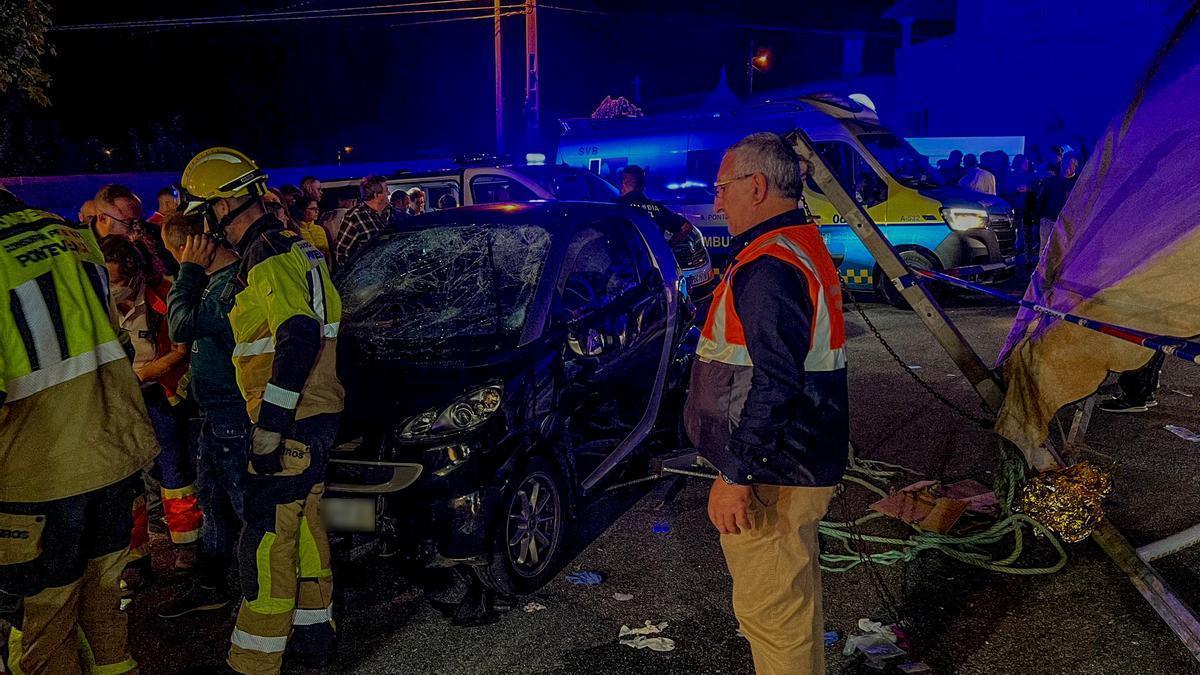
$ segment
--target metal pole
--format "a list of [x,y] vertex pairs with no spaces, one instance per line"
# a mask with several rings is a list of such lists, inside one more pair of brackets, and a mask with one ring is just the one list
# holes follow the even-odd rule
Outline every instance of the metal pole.
[[[924,287],[916,282],[916,278],[861,205],[851,197],[815,150],[811,140],[804,131],[798,129],[786,137],[798,155],[812,167],[812,175],[824,195],[852,228],[879,265],[884,274],[896,287],[918,316],[962,371],[987,406],[994,412],[999,410],[1003,400],[1003,389],[999,381],[970,346],[964,337],[948,319],[941,308]],[[1051,468],[1057,465],[1052,461],[1042,468]]]
[[537,0],[525,0],[526,20],[526,137],[527,146],[531,148],[537,147],[540,143],[539,65],[539,60],[537,30]]
[[754,68],[755,46],[755,42],[752,36],[750,41],[749,50],[747,61],[748,95],[753,93]]
[[494,51],[495,73],[494,77],[495,83],[495,118],[496,154],[501,155],[504,151],[504,136],[502,58],[502,33],[501,10],[501,0],[494,0]]
[[[825,196],[859,237],[885,273],[972,384],[985,403],[994,410],[999,410],[1003,400],[1002,383],[990,372],[936,302],[921,285],[866,212],[845,190],[813,147],[811,139],[800,129],[786,136],[799,156],[811,164],[813,177]],[[1092,538],[1129,578],[1131,582],[1196,659],[1200,659],[1200,621],[1166,582],[1106,519],[1093,531]],[[1026,458],[1029,464],[1040,471],[1058,469],[1064,464],[1046,448],[1035,448]],[[1174,547],[1179,541],[1148,547],[1146,558]],[[1181,540],[1190,539],[1195,533],[1187,532],[1180,535]]]

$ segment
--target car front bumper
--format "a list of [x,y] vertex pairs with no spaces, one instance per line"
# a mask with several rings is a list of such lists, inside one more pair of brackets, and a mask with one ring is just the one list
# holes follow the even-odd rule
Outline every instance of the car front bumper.
[[[481,563],[486,559],[488,548],[488,531],[500,498],[500,489],[484,485],[468,472],[469,466],[464,466],[447,476],[438,476],[422,463],[366,460],[340,457],[331,457],[323,511],[326,527],[331,534],[365,534],[389,539],[416,552],[432,553],[432,563]],[[460,470],[464,475],[454,476]]]

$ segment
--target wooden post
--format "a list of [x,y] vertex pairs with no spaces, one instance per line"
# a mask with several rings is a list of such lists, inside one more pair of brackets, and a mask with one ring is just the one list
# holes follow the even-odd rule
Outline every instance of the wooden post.
[[494,18],[493,22],[494,38],[495,93],[495,120],[496,156],[502,155],[504,151],[504,127],[502,51],[502,37],[501,0],[494,0]]
[[526,122],[526,144],[528,149],[534,149],[540,146],[540,98],[538,33],[537,24],[537,0],[525,0],[526,22],[526,100],[525,104]]

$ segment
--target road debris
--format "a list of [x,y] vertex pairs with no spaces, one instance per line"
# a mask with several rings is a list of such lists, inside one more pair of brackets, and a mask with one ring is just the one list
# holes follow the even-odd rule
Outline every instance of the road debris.
[[1191,398],[1195,396],[1190,393],[1177,389],[1172,389],[1171,391],[1176,394],[1180,395],[1184,397]]
[[841,639],[840,632],[834,630],[824,632],[824,645],[827,647],[835,645]]
[[580,571],[567,575],[567,580],[574,584],[579,585],[591,586],[600,585],[603,581],[603,577],[600,573],[592,571]]
[[533,613],[541,611],[548,609],[546,606],[536,602],[528,602],[523,608],[526,613]]
[[667,652],[675,650],[675,641],[659,635],[668,626],[668,622],[653,623],[647,619],[643,627],[632,629],[626,625],[620,626],[619,639],[620,644],[639,649],[649,649],[660,652]]
[[667,521],[659,521],[654,523],[652,529],[655,534],[669,534],[671,531],[670,523]]
[[1174,425],[1165,425],[1165,429],[1169,431],[1173,434],[1185,440],[1192,442],[1200,442],[1200,434],[1197,433],[1187,428]]
[[624,602],[632,600],[635,597],[631,594],[617,592],[613,594],[614,600]]

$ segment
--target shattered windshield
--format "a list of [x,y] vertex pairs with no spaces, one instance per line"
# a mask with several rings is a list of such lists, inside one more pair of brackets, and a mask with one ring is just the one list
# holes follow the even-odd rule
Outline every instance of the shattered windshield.
[[927,157],[919,153],[906,141],[890,133],[871,133],[857,136],[865,147],[899,183],[914,189],[938,187],[942,182],[941,175],[930,165]]
[[356,259],[340,281],[344,312],[343,325],[367,351],[446,355],[450,352],[493,352],[516,347],[539,283],[552,238],[541,226],[472,224],[438,226],[394,234]]

